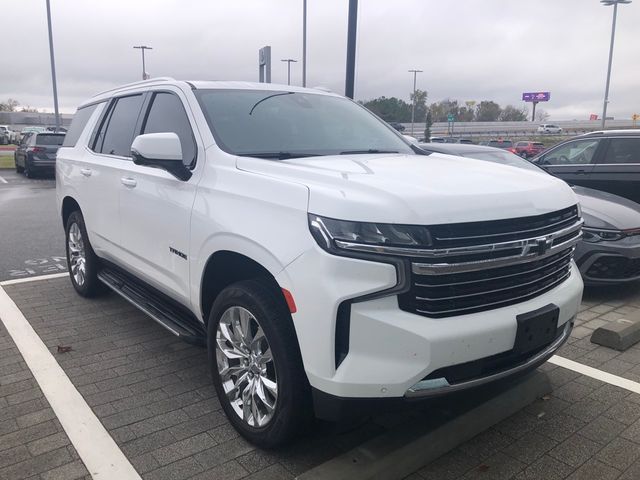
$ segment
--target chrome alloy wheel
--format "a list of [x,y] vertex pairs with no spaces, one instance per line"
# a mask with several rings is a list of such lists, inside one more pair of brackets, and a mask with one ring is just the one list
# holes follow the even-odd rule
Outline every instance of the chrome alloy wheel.
[[68,240],[68,245],[70,269],[75,282],[79,286],[84,286],[86,275],[86,259],[84,243],[79,225],[77,223],[73,223],[69,229]]
[[240,306],[234,306],[227,309],[222,315],[216,330],[216,358],[218,371],[223,389],[234,411],[244,422],[253,427],[263,427],[272,419],[275,409],[278,395],[277,376],[269,344],[260,324],[252,313]]

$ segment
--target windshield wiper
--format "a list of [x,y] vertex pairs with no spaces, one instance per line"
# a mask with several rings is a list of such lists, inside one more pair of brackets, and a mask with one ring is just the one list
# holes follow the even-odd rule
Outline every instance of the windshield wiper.
[[341,155],[354,154],[376,154],[381,153],[379,154],[394,153],[400,153],[397,151],[390,150],[370,149],[365,149],[361,150],[352,150],[344,151],[340,152]]
[[238,154],[238,156],[247,157],[252,157],[268,159],[277,159],[281,160],[286,159],[309,157],[321,156],[323,154],[315,153],[307,153],[295,152],[281,151],[279,152],[256,152],[244,153]]

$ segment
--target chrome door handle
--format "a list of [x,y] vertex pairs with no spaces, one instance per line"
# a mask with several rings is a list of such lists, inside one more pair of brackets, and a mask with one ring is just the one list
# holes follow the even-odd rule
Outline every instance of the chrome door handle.
[[86,177],[90,177],[92,175],[92,171],[91,169],[83,168],[80,171],[82,175]]
[[129,177],[122,177],[121,179],[121,183],[126,186],[132,188],[133,188],[137,185],[137,181],[133,178]]

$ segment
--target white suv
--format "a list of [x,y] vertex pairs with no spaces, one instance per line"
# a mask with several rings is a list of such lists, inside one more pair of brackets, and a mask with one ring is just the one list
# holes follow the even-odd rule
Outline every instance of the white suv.
[[529,370],[545,361],[568,338],[581,299],[583,283],[571,257],[583,224],[574,193],[564,182],[543,173],[419,150],[363,107],[336,94],[290,86],[237,82],[187,82],[158,78],[99,94],[80,106],[56,159],[58,207],[66,230],[68,263],[73,285],[80,295],[95,296],[106,284],[180,338],[207,345],[215,386],[227,416],[242,435],[263,446],[274,446],[292,437],[312,414],[329,420],[385,402],[402,402],[455,392]]
[[537,129],[538,134],[539,133],[553,133],[557,134],[562,132],[563,131],[561,127],[555,125],[549,124],[541,124]]

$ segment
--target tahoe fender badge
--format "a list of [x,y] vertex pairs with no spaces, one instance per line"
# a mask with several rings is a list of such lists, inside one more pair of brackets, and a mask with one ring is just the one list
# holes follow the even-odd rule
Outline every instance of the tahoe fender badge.
[[186,260],[187,259],[187,255],[180,251],[170,246],[169,248],[170,252]]

